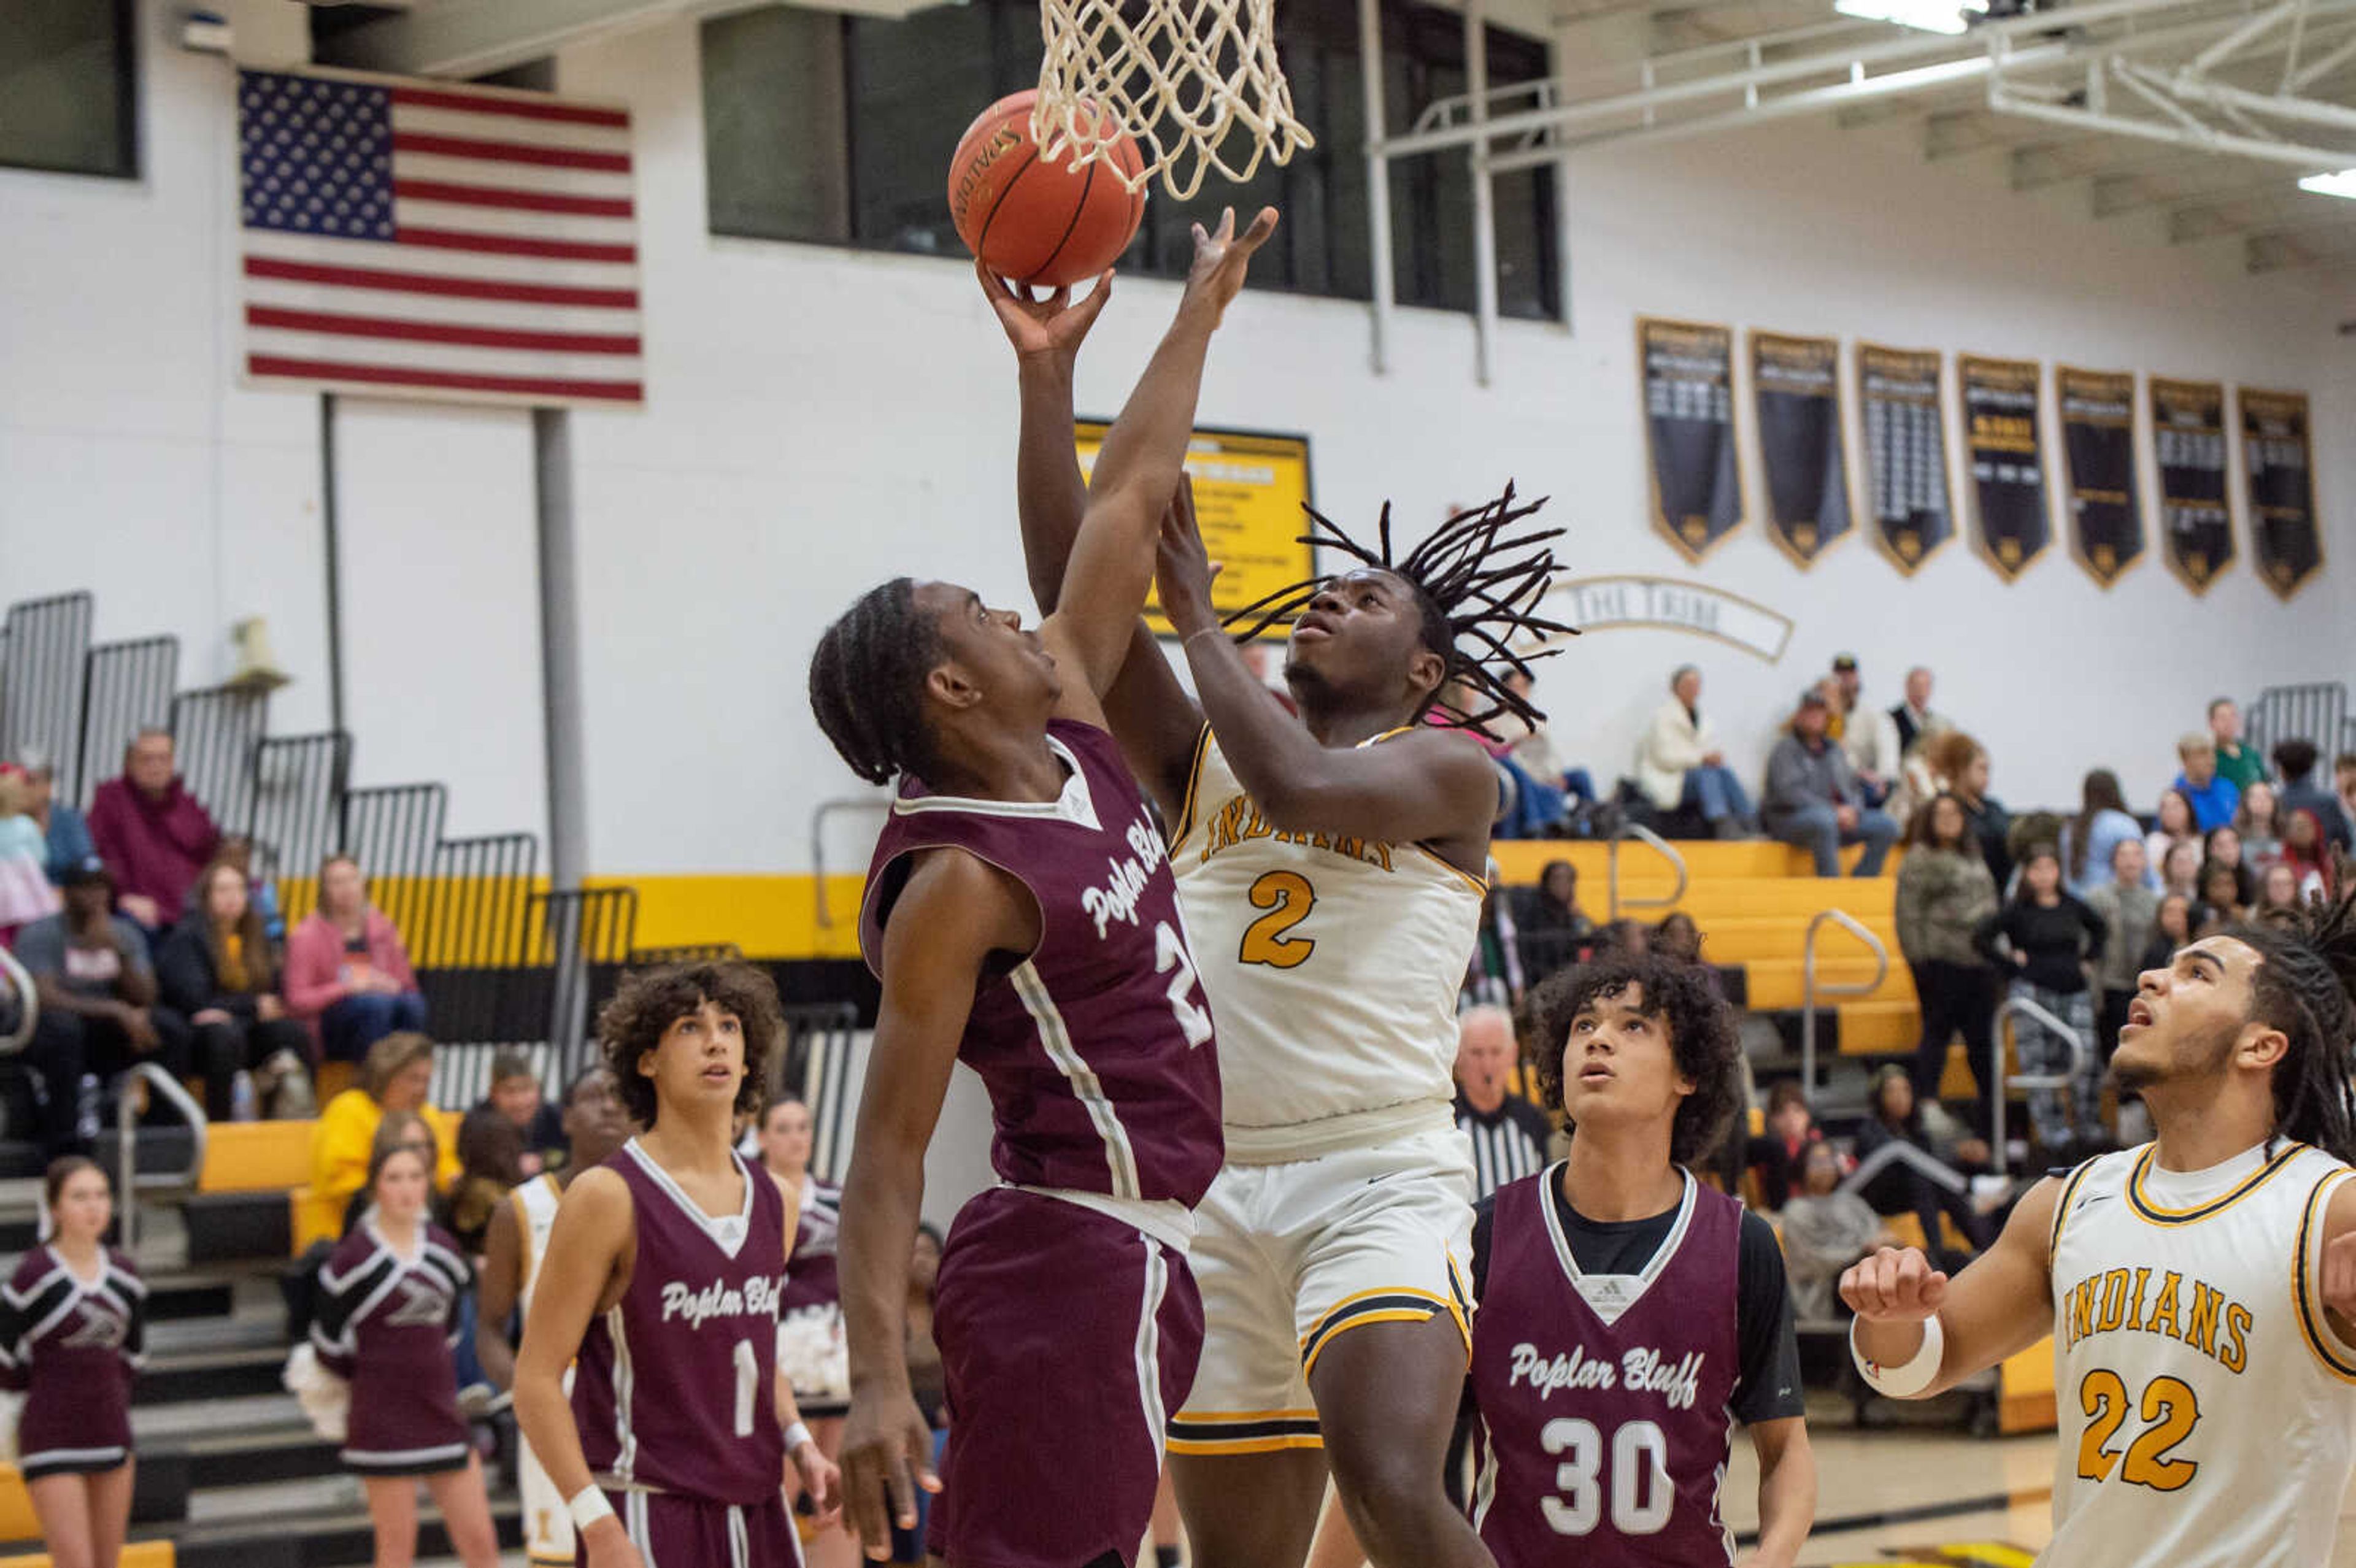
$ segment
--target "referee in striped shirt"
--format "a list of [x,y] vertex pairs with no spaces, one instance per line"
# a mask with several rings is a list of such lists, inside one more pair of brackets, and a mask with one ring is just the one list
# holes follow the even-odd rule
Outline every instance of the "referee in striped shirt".
[[1485,1200],[1502,1186],[1545,1168],[1554,1128],[1547,1115],[1526,1099],[1508,1092],[1517,1052],[1512,1018],[1503,1008],[1477,1005],[1462,1014],[1455,1076],[1459,1086],[1454,1104],[1455,1122],[1469,1140],[1475,1170],[1477,1200]]

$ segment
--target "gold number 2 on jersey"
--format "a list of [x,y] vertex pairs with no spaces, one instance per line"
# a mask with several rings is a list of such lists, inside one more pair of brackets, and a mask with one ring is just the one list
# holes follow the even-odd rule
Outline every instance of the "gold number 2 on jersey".
[[2169,1459],[2166,1456],[2190,1436],[2201,1415],[2193,1389],[2179,1379],[2164,1376],[2154,1379],[2143,1391],[2139,1413],[2147,1428],[2126,1447],[2124,1456],[2108,1445],[2136,1405],[2120,1376],[2106,1368],[2090,1370],[2082,1381],[2079,1400],[2088,1422],[2080,1443],[2077,1473],[2083,1479],[2106,1481],[2116,1464],[2120,1480],[2165,1491],[2179,1490],[2191,1481],[2199,1467],[2194,1461]]
[[1240,962],[1290,969],[1305,962],[1315,950],[1314,939],[1290,937],[1286,934],[1308,916],[1316,902],[1313,887],[1304,876],[1290,870],[1272,870],[1257,879],[1248,895],[1254,907],[1272,912],[1253,923],[1245,932],[1239,952]]

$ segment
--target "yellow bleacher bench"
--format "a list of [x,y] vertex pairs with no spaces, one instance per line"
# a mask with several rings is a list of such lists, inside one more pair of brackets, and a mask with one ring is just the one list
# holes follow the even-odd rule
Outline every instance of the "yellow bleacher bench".
[[[117,1560],[118,1568],[172,1568],[177,1559],[173,1543],[167,1541],[126,1543]],[[28,1554],[0,1556],[0,1568],[53,1568],[53,1559],[46,1552]]]
[[309,1175],[314,1121],[299,1120],[211,1123],[207,1131],[205,1161],[198,1189],[205,1193],[286,1189],[302,1184]]

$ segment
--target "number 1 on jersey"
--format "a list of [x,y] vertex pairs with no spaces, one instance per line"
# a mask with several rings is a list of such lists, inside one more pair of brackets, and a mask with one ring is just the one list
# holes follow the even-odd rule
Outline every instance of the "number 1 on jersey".
[[757,1395],[758,1368],[755,1349],[749,1339],[740,1339],[734,1347],[734,1363],[736,1377],[734,1432],[739,1437],[750,1436],[754,1431],[755,1401]]

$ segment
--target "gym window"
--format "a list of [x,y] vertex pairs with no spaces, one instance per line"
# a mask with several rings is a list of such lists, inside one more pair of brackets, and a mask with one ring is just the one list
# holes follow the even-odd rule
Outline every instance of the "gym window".
[[0,165],[58,172],[128,178],[136,176],[135,0],[6,0],[0,4]]
[[[709,19],[701,25],[710,229],[721,234],[964,258],[966,253],[948,220],[944,189],[948,155],[970,118],[991,101],[1033,84],[1040,45],[1035,0],[973,0],[888,20],[780,6]],[[1360,64],[1355,0],[1287,0],[1279,9],[1280,48],[1297,111],[1319,144],[1282,168],[1265,163],[1248,185],[1229,186],[1214,175],[1185,209],[1155,188],[1137,239],[1119,264],[1129,273],[1182,278],[1192,253],[1187,224],[1195,214],[1231,203],[1242,217],[1264,203],[1280,207],[1285,225],[1252,270],[1253,285],[1353,300],[1370,298]],[[1463,155],[1400,159],[1391,165],[1395,293],[1401,304],[1470,312],[1474,303],[1471,176]],[[1559,316],[1552,169],[1539,168],[1495,179],[1499,308],[1505,316],[1551,320]],[[1462,20],[1456,12],[1393,2],[1384,10],[1386,101],[1394,130],[1403,129],[1428,102],[1465,90]],[[1492,27],[1486,36],[1490,80],[1502,85],[1548,74],[1546,43]]]

